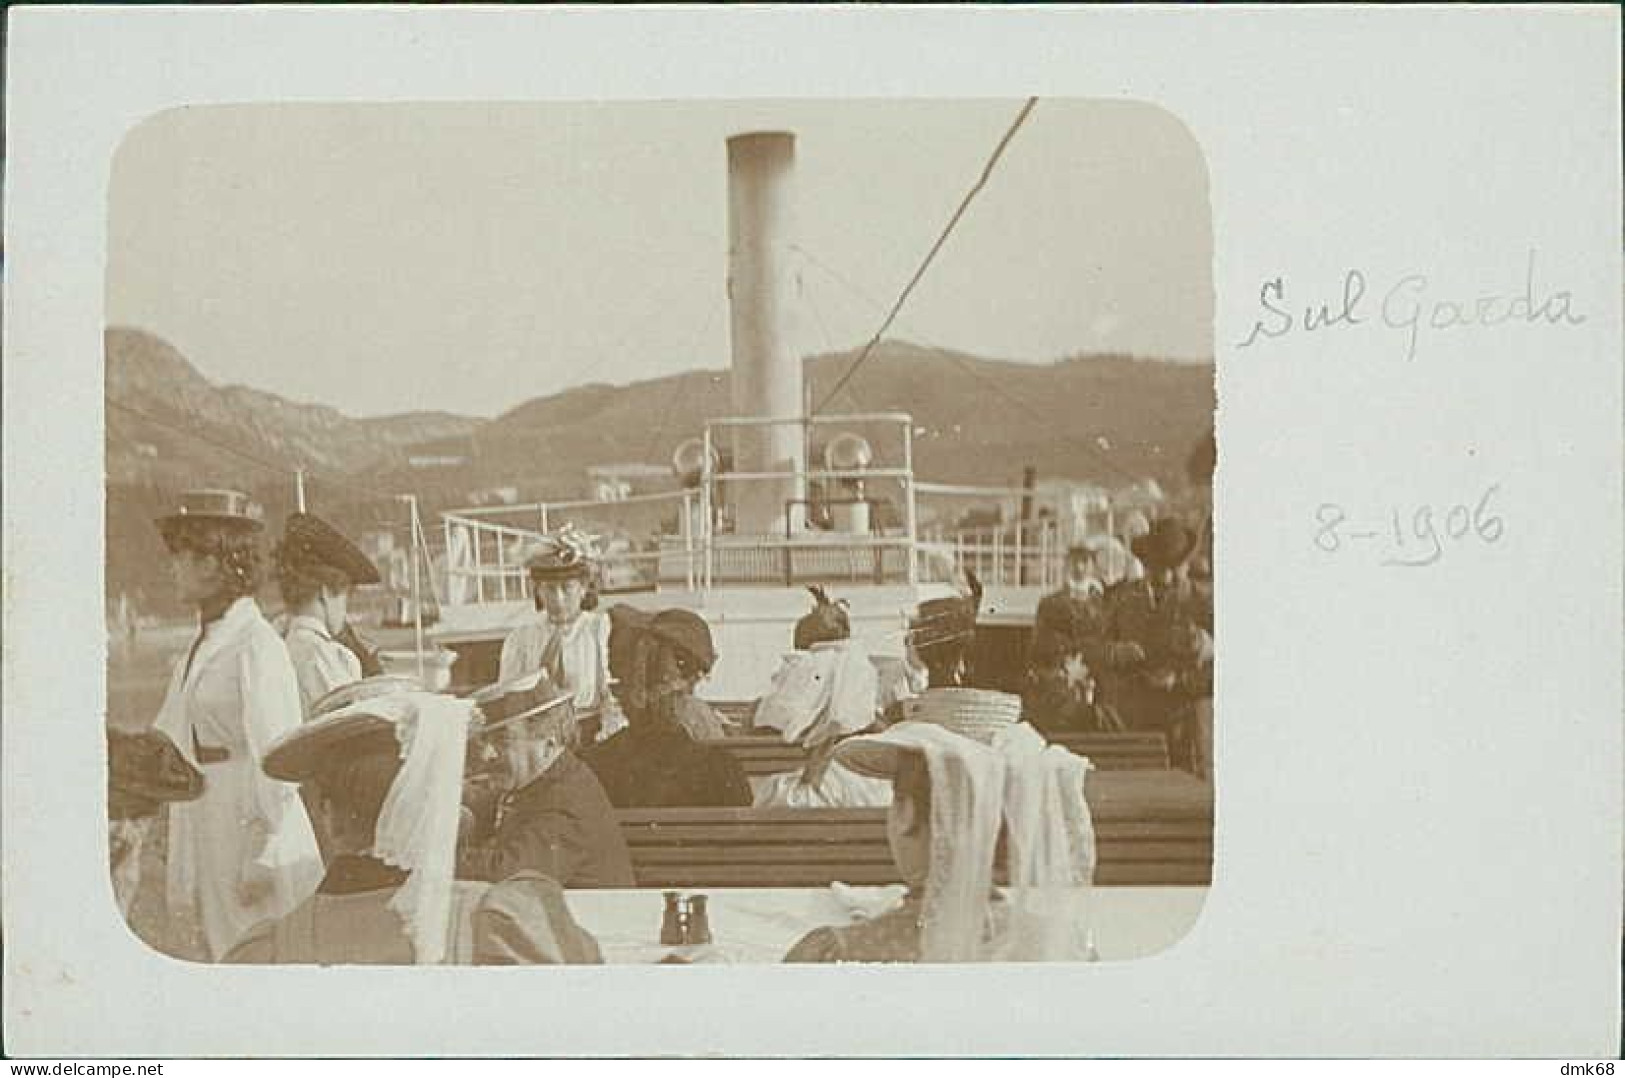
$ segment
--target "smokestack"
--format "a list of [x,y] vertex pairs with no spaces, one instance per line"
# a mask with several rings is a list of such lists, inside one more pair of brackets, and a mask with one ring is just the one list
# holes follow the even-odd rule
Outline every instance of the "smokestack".
[[[736,415],[799,418],[803,407],[803,376],[794,322],[797,285],[791,249],[794,232],[794,135],[781,132],[758,132],[733,137],[727,140],[729,167],[729,291],[731,311],[732,396]],[[736,508],[736,530],[743,534],[772,534],[784,531],[786,504],[805,497],[803,430],[796,424],[738,430],[733,435],[735,471],[794,471],[797,477],[776,481],[743,481],[731,485],[730,495]],[[795,502],[789,516],[792,532],[804,529],[805,503]]]

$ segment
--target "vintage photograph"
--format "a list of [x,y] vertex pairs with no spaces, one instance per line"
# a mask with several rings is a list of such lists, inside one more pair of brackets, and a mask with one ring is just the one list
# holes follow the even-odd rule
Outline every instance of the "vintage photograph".
[[1197,923],[1213,877],[1214,736],[1215,426],[1213,232],[1207,161],[1181,119],[1151,102],[1020,99],[196,105],[155,114],[124,136],[109,177],[105,343],[108,831],[112,894],[131,931],[154,950],[193,962],[269,965],[1125,962],[1167,951]]

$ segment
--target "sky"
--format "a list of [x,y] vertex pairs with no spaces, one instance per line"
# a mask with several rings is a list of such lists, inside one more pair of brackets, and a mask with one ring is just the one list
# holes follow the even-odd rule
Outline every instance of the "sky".
[[[852,348],[871,337],[1022,105],[1014,100],[200,106],[159,113],[129,132],[111,173],[107,324],[143,328],[167,340],[216,383],[247,385],[362,416],[426,409],[492,416],[531,398],[590,382],[624,383],[728,363],[726,137],[753,130],[796,133],[795,237],[802,287],[794,334],[803,355]],[[1149,104],[1041,99],[887,335],[1009,361],[1044,362],[1091,351],[1205,361],[1212,359],[1212,232],[1206,169],[1200,150],[1179,120]]]

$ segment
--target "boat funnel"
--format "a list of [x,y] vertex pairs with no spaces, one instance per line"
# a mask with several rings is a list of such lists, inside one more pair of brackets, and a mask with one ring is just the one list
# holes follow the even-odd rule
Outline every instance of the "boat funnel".
[[[803,376],[795,318],[799,288],[794,250],[794,135],[782,132],[758,132],[735,136],[727,140],[729,171],[729,292],[731,315],[732,400],[737,416],[797,420],[803,411]],[[735,508],[735,530],[741,534],[765,535],[800,532],[805,526],[805,443],[803,426],[793,421],[775,425],[736,428],[733,434],[733,469],[745,473],[789,472],[783,479],[741,479],[730,484],[729,497]]]

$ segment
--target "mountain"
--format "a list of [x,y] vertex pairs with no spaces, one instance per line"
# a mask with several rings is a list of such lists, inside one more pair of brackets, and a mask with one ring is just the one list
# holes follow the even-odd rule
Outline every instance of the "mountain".
[[240,386],[216,387],[170,344],[140,329],[110,328],[105,332],[108,481],[168,485],[222,484],[245,469],[266,476],[299,468],[318,473],[353,475],[386,468],[402,459],[408,445],[431,440],[468,434],[478,421],[441,412],[357,419],[328,406],[293,402],[267,392]]
[[[163,556],[150,522],[186,487],[220,485],[249,490],[275,522],[292,508],[294,469],[304,469],[313,504],[347,531],[401,521],[396,492],[417,493],[427,522],[490,488],[511,488],[521,501],[579,498],[587,494],[587,468],[607,464],[665,465],[678,443],[701,433],[705,419],[734,413],[727,370],[692,371],[622,386],[588,384],[524,402],[490,421],[434,412],[361,419],[242,386],[215,386],[171,345],[140,329],[106,330],[108,589],[136,588],[150,595],[163,592]],[[811,398],[823,413],[906,412],[913,418],[915,474],[934,482],[1015,486],[1030,465],[1041,479],[1073,479],[1118,486],[1150,477],[1170,491],[1187,487],[1186,460],[1214,422],[1213,366],[1117,356],[1079,356],[1048,364],[1015,363],[890,341],[878,345],[832,402],[824,399],[857,358],[853,353],[818,355],[805,362]],[[874,444],[878,466],[901,464],[896,428],[875,423],[820,427],[813,448],[841,429],[856,429]]]
[[[1042,477],[1090,480],[1114,486],[1150,476],[1165,486],[1183,486],[1186,455],[1212,423],[1215,406],[1212,366],[1109,356],[1082,356],[1047,365],[998,361],[898,342],[883,342],[823,412],[907,412],[915,420],[915,469],[922,478],[955,483],[1015,485],[1028,464]],[[727,371],[695,371],[620,387],[593,385],[526,402],[480,427],[473,436],[484,480],[545,488],[554,496],[576,496],[586,467],[608,461],[666,462],[679,442],[699,434],[706,418],[734,413]],[[810,357],[806,369],[814,404],[819,405],[856,358],[851,352]],[[862,430],[883,457],[889,455],[882,429],[869,425]]]
[[172,507],[181,489],[221,485],[250,492],[263,503],[271,520],[279,520],[294,507],[294,470],[309,472],[307,488],[324,512],[351,529],[396,519],[401,509],[370,488],[365,477],[404,462],[411,446],[436,439],[467,436],[478,420],[444,413],[421,413],[364,419],[349,417],[331,407],[293,402],[267,392],[239,386],[216,387],[170,344],[144,330],[116,327],[105,330],[107,594],[129,591],[141,597],[144,608],[165,610],[165,557],[151,520]]

